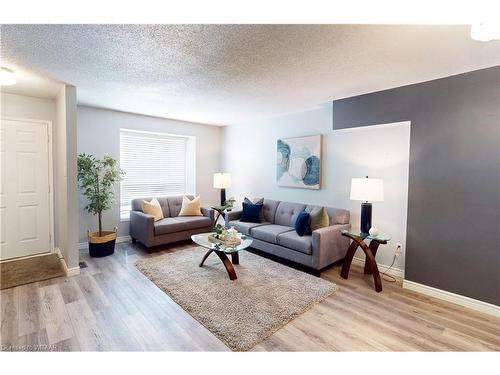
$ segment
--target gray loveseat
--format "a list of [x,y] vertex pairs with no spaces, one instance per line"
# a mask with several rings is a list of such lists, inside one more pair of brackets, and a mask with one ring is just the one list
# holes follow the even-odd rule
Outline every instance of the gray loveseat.
[[260,223],[239,222],[241,211],[234,211],[226,213],[226,226],[234,226],[239,232],[249,235],[254,239],[252,247],[263,252],[303,265],[319,274],[320,270],[344,258],[349,245],[349,239],[341,235],[341,230],[350,228],[350,211],[343,209],[325,207],[329,217],[329,226],[313,231],[311,235],[300,237],[294,229],[294,223],[300,211],[305,210],[309,212],[316,206],[298,203],[284,202],[269,199],[265,199],[263,207],[264,222]]
[[[149,201],[153,198],[139,198],[132,200],[132,209],[130,213],[130,235],[133,242],[139,241],[147,247],[151,247],[188,239],[194,234],[209,232],[212,230],[214,223],[214,211],[206,208],[201,208],[202,216],[178,216],[180,212],[182,204],[182,196],[172,196],[168,197],[157,197],[162,209],[164,218],[158,221],[154,222],[153,216],[145,214],[142,209],[143,200]],[[192,200],[193,196],[186,196]]]

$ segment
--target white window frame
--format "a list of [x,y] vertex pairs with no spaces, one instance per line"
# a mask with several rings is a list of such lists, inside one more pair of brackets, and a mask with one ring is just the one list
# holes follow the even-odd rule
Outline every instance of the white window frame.
[[[156,132],[138,130],[126,128],[119,128],[119,142],[120,162],[122,157],[122,142],[121,138],[123,132],[131,133],[157,136],[161,137],[182,138],[186,139],[186,152],[185,159],[186,163],[185,168],[185,175],[186,179],[185,192],[182,194],[191,195],[195,195],[196,189],[196,136],[174,134],[170,133]],[[120,217],[120,222],[126,222],[130,220],[130,210],[124,210],[121,202],[122,184],[120,183],[118,202]],[[147,192],[146,194],[141,196],[147,196]]]

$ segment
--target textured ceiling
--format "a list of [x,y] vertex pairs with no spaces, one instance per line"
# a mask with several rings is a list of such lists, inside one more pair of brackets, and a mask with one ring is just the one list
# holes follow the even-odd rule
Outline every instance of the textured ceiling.
[[468,26],[281,25],[2,25],[1,30],[1,50],[4,61],[29,67],[64,82],[77,86],[79,103],[131,112],[212,124],[231,124],[262,117],[307,110],[330,100],[433,79],[500,64],[500,44],[496,42],[483,43],[470,40]]

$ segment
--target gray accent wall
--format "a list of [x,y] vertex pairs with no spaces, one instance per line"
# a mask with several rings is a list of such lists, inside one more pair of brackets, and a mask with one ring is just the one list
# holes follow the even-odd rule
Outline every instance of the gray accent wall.
[[[333,129],[339,129],[411,120],[409,185],[405,279],[500,306],[500,66],[489,68],[431,81],[333,101]],[[359,150],[369,157],[370,150]]]

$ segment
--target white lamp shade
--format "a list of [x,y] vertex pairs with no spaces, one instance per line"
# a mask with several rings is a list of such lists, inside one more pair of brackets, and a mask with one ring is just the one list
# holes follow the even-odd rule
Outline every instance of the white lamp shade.
[[228,173],[214,173],[213,180],[213,187],[222,189],[229,188],[231,185],[231,175]]
[[350,199],[352,200],[367,201],[371,202],[380,201],[384,201],[384,192],[383,181],[382,179],[368,178],[352,178],[351,186]]

